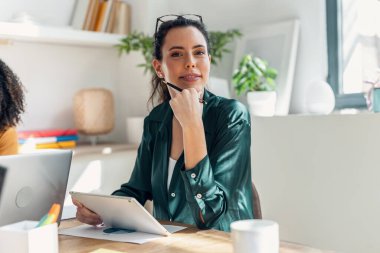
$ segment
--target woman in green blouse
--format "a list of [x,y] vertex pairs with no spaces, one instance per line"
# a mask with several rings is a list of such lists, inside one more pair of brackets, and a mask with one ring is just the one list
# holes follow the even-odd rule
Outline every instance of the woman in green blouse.
[[[253,212],[250,157],[250,117],[246,107],[237,101],[216,96],[205,89],[209,77],[211,56],[209,54],[209,39],[200,15],[167,15],[157,19],[154,47],[154,59],[152,63],[156,73],[152,81],[151,101],[158,97],[159,103],[144,120],[144,131],[133,172],[129,181],[113,193],[114,195],[135,197],[142,205],[148,200],[153,200],[155,217],[160,220],[167,220],[196,225],[200,228],[212,228],[229,231],[230,223],[236,220],[253,218]],[[77,217],[81,221],[93,225],[101,223],[101,218],[74,200],[78,208]],[[176,85],[179,89],[171,88],[167,83]]]

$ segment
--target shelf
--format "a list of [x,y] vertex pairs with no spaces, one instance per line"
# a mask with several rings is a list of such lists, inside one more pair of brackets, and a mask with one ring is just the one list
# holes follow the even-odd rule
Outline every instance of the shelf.
[[125,144],[105,143],[101,143],[93,146],[88,144],[78,144],[78,146],[72,150],[74,150],[74,156],[83,155],[93,154],[104,155],[108,155],[117,152],[129,150],[132,151],[137,151],[139,145],[135,144]]
[[112,47],[117,44],[125,35],[112,34],[96,32],[77,30],[70,27],[65,27],[43,26],[31,24],[27,24],[4,22],[0,22],[0,40],[22,41],[44,43],[48,43],[68,45],[78,45],[100,47]]

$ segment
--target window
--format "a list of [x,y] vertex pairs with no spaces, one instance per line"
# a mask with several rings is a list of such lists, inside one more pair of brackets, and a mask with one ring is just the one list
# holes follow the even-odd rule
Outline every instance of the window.
[[358,108],[366,106],[364,95],[372,85],[367,82],[373,82],[380,77],[379,67],[380,53],[380,15],[380,0],[326,0],[328,57],[328,81],[334,90],[336,97],[336,105],[337,109],[342,108],[354,107]]

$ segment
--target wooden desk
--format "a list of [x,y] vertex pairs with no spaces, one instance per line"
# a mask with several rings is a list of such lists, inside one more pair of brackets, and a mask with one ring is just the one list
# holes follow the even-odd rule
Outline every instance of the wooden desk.
[[[68,252],[73,253],[79,252],[88,253],[94,250],[101,248],[130,253],[154,253],[163,252],[170,253],[179,252],[188,253],[186,252],[205,253],[215,252],[224,253],[233,253],[232,245],[229,233],[215,230],[200,230],[194,227],[189,227],[184,230],[177,232],[170,236],[161,238],[141,245],[137,244],[116,242],[76,237],[71,236],[59,235],[59,252],[64,253]],[[328,253],[328,251],[323,251],[300,245],[286,242],[281,242],[280,253]],[[68,220],[61,223],[60,228],[66,228],[75,226],[81,224],[75,220]]]

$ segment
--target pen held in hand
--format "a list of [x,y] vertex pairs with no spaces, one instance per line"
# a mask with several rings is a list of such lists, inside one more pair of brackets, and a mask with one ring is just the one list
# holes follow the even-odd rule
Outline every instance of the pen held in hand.
[[[175,85],[164,80],[163,81],[164,83],[170,87],[180,92],[181,92],[183,91],[184,90]],[[199,98],[199,102],[205,104],[206,106],[207,102],[201,98]]]
[[182,89],[177,86],[175,86],[175,85],[168,82],[164,80],[162,81],[170,87],[180,92],[184,91],[182,90],[184,89]]

